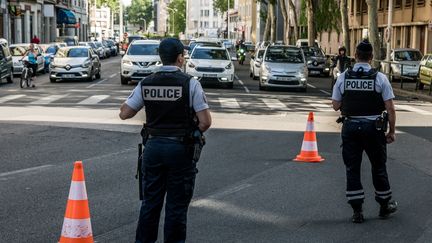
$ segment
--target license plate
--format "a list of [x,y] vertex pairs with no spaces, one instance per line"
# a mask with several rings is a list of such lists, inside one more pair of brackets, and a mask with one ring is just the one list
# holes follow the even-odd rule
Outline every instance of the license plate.
[[320,71],[312,71],[309,73],[314,74],[320,74]]
[[281,81],[289,81],[292,79],[288,77],[276,77],[276,80]]
[[151,73],[151,70],[138,70],[137,73]]
[[217,74],[203,74],[203,77],[217,77]]
[[76,76],[73,74],[65,74],[61,76],[64,78],[73,78]]

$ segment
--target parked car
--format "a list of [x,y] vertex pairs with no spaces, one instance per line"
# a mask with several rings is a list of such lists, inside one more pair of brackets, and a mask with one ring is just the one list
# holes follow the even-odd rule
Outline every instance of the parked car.
[[265,49],[260,48],[256,50],[254,55],[251,56],[250,67],[250,77],[254,79],[255,80],[259,78],[259,72],[262,61],[262,58],[264,54],[265,50]]
[[307,63],[309,74],[308,73],[309,76],[314,75],[324,75],[329,76],[330,72],[330,63],[321,48],[313,47],[301,47],[304,53]]
[[100,56],[98,50],[98,49],[95,44],[94,42],[79,42],[79,46],[87,46],[91,48],[92,48],[93,52],[97,55]]
[[110,51],[110,56],[117,56],[118,52],[116,44],[115,45],[114,41],[110,40],[105,40],[103,41],[104,45],[108,47]]
[[[390,71],[392,74],[392,79],[397,79],[397,80],[401,79],[401,76],[410,77],[414,81],[418,75],[419,71],[419,65],[422,58],[422,55],[420,51],[416,49],[404,48],[393,49],[390,56],[390,61],[395,63],[391,63]],[[384,63],[380,64],[384,66]],[[403,73],[402,71],[403,68]]]
[[[296,45],[297,47],[310,46],[308,40],[309,39],[299,39],[296,41]],[[314,45],[314,47],[320,48],[321,47],[318,41],[319,40],[315,40]]]
[[56,42],[62,42],[67,44],[67,46],[77,46],[78,44],[78,37],[76,36],[60,36],[56,38]]
[[[10,48],[10,53],[12,54],[13,66],[13,74],[16,75],[20,75],[22,71],[23,67],[23,63],[19,61],[22,59],[29,48],[30,43],[24,43],[22,44],[16,44],[10,45],[9,50]],[[36,56],[38,66],[37,68],[37,72],[40,72],[45,73],[44,58],[42,55],[43,51],[38,44],[34,44],[35,52],[36,50],[37,58]]]
[[231,40],[225,39],[221,41],[224,43],[222,44],[226,47],[225,48],[229,50],[233,48],[233,44]]
[[6,39],[0,39],[0,82],[4,79],[6,79],[7,83],[12,83],[13,81],[13,65],[12,56],[9,49],[8,43]]
[[431,86],[432,82],[432,53],[430,54],[428,54],[423,57],[420,63],[419,74],[419,89],[423,89],[425,84]]
[[130,44],[125,54],[122,59],[121,64],[121,84],[124,85],[128,84],[129,81],[141,81],[142,79],[156,71],[162,64],[158,52],[160,41],[152,40],[136,40]]
[[101,41],[102,45],[104,49],[105,54],[105,58],[107,58],[111,57],[111,47],[107,45],[109,44],[105,43],[107,42]]
[[126,52],[126,51],[131,43],[136,40],[145,40],[145,37],[144,37],[140,35],[129,35],[127,38],[127,42],[124,42],[123,40],[121,47],[122,51]]
[[101,42],[98,42],[96,41],[92,43],[96,46],[97,54],[99,57],[100,58],[102,59],[106,57],[106,50],[103,46]]
[[101,76],[101,66],[99,58],[93,51],[91,47],[83,46],[74,46],[70,47],[64,47],[59,49],[55,57],[53,62],[51,63],[50,80],[51,82],[55,82],[59,80],[81,80],[92,81],[94,76],[98,80]]
[[225,47],[225,45],[221,41],[217,39],[205,38],[201,38],[194,41],[191,41],[190,45],[189,43],[189,49],[188,54],[190,55],[196,46],[200,46],[217,47]]
[[263,90],[269,87],[297,88],[303,91],[307,91],[307,85],[308,71],[303,52],[299,47],[292,46],[272,45],[267,48],[264,54],[262,63],[260,69],[260,74],[259,89]]
[[233,88],[234,74],[234,66],[232,62],[229,54],[225,47],[196,46],[191,54],[189,59],[186,65],[186,73],[194,77],[202,83],[209,83],[220,84],[228,88]]
[[67,47],[68,46],[67,43],[63,42],[53,42],[49,44],[56,44],[61,47]]
[[43,50],[43,55],[45,62],[44,64],[45,72],[49,73],[50,64],[57,52],[61,47],[57,44],[41,44],[39,45]]

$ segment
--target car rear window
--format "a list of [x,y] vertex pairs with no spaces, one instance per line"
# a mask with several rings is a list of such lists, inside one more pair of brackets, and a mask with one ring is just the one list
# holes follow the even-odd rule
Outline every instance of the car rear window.
[[14,47],[10,47],[10,51],[13,57],[14,56],[23,56],[28,49],[28,47],[24,46],[16,46]]
[[54,46],[51,46],[47,48],[46,53],[51,54],[56,54],[57,50],[58,49]]
[[422,59],[422,55],[420,52],[416,51],[399,51],[395,52],[395,58],[394,56],[395,61],[419,61]]
[[158,49],[159,51],[159,44],[133,44],[129,47],[127,55],[157,55],[159,54]]
[[227,54],[226,50],[222,49],[203,49],[199,48],[194,51],[191,58],[194,59],[203,59],[222,60],[229,60],[228,54]]
[[87,48],[73,48],[69,49],[62,49],[58,50],[56,57],[75,57],[79,58],[83,57],[87,57],[89,56]]

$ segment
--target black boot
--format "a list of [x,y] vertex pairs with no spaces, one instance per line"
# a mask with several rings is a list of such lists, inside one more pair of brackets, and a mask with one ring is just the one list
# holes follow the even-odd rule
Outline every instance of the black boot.
[[353,212],[352,221],[354,223],[363,223],[364,221],[364,217],[362,211],[362,204],[351,204],[352,208],[353,208]]
[[389,202],[381,204],[380,210],[379,213],[379,217],[383,219],[385,219],[389,217],[390,215],[391,214],[397,211],[397,202],[395,201],[389,201]]

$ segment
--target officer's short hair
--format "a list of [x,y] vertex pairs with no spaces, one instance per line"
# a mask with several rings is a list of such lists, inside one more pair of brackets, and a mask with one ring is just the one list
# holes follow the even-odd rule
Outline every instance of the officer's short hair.
[[356,54],[358,59],[362,61],[368,61],[372,59],[373,53],[373,48],[371,44],[368,39],[365,39],[357,45],[356,50]]
[[179,39],[175,38],[167,38],[161,41],[159,48],[159,55],[163,64],[166,65],[174,64],[176,61],[179,54],[183,54],[185,49],[184,46]]

